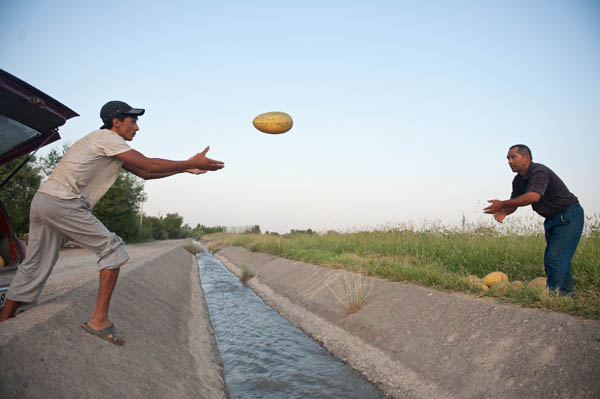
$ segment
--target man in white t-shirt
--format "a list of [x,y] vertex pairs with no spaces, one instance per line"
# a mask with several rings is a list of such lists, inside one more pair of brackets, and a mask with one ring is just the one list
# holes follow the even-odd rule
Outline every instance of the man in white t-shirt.
[[100,114],[104,126],[74,143],[59,162],[47,180],[40,187],[31,203],[30,218],[29,245],[26,258],[19,266],[6,296],[6,302],[0,318],[0,322],[12,317],[19,306],[23,304],[36,303],[58,257],[59,251],[65,241],[72,240],[95,252],[98,258],[100,284],[96,306],[90,319],[81,326],[88,332],[101,337],[120,346],[125,342],[108,318],[108,312],[111,296],[117,281],[120,267],[129,260],[122,238],[109,231],[90,211],[116,180],[121,167],[144,179],[162,178],[178,173],[186,172],[196,174],[219,170],[224,167],[224,163],[206,157],[209,147],[185,161],[175,161],[156,158],[148,158],[139,152],[130,148],[127,142],[132,140],[138,130],[137,118],[145,113],[144,109],[133,108],[122,101],[110,101],[102,107]]

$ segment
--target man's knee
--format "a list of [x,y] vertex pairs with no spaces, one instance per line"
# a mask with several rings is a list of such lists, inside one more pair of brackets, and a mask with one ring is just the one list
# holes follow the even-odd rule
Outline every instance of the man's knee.
[[130,259],[126,251],[124,243],[122,239],[115,234],[111,233],[112,237],[109,242],[105,249],[99,256],[98,265],[99,269],[118,269]]

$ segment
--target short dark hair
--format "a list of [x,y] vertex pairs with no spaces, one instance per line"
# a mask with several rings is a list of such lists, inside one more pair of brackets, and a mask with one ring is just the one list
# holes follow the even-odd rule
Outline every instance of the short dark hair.
[[522,155],[529,155],[531,161],[532,159],[532,155],[531,151],[529,147],[523,144],[517,144],[510,147],[509,150],[512,150],[513,148],[517,148],[517,152]]
[[[116,118],[120,121],[123,122],[126,117],[131,116],[131,115],[124,114],[114,117]],[[111,120],[106,123],[105,122],[104,128],[107,129],[111,129],[113,124],[112,120]],[[138,118],[136,117],[135,117],[136,119]]]

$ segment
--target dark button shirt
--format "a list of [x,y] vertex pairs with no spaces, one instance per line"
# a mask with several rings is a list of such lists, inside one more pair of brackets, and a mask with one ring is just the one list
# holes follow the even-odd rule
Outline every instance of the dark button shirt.
[[545,218],[553,218],[571,205],[578,202],[577,197],[571,193],[561,179],[550,169],[542,164],[531,162],[524,177],[518,173],[513,180],[513,190],[510,198],[514,198],[529,192],[535,192],[541,195],[540,200],[532,205],[532,209]]

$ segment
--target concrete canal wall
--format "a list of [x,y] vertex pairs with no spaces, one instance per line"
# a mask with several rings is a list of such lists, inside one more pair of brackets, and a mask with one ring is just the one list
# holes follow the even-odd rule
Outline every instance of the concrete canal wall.
[[98,275],[95,257],[83,249],[69,249],[61,251],[61,257],[48,283],[38,306],[24,312],[12,319],[0,324],[0,398],[213,398],[227,398],[220,359],[199,280],[197,264],[194,256],[182,248],[183,241],[162,241],[154,243],[127,246],[131,261],[122,268],[110,309],[111,319],[127,341],[121,348],[89,334],[80,329],[80,324],[88,319],[94,307],[98,288]]
[[224,247],[215,254],[230,270],[239,275],[242,267],[247,267],[255,276],[248,283],[265,301],[291,322],[319,341],[331,352],[362,373],[391,398],[600,398],[600,324],[563,314],[516,307],[454,293],[441,292],[419,286],[370,278],[367,283],[372,285],[372,298],[361,310],[351,315],[339,304],[329,288],[340,282],[342,272],[233,247]]
[[[362,373],[390,398],[592,398],[600,396],[600,324],[562,314],[525,309],[452,293],[441,292],[414,285],[371,279],[372,299],[359,311],[349,316],[327,287],[339,283],[342,272],[227,246],[216,255],[235,274],[245,265],[256,276],[248,283],[269,305],[321,343],[331,352]],[[0,398],[57,398],[74,397],[97,398],[227,398],[222,367],[198,275],[195,257],[182,248],[183,241],[162,241],[154,243],[128,246],[131,260],[122,270],[111,306],[111,319],[127,340],[124,346],[118,347],[85,333],[79,325],[87,319],[95,304],[98,281],[94,255],[80,249],[64,250],[41,298],[39,305],[0,325]]]

